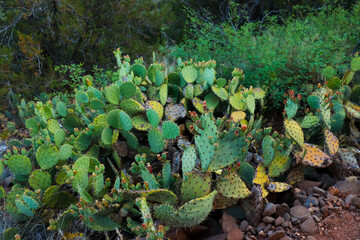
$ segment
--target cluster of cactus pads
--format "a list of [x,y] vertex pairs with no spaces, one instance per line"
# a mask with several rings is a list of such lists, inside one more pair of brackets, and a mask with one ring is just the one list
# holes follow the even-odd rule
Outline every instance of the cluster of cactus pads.
[[[284,135],[269,128],[262,128],[262,118],[255,119],[257,107],[263,107],[265,91],[260,88],[245,88],[240,84],[245,75],[238,69],[233,70],[233,80],[216,78],[215,61],[195,63],[178,61],[176,70],[168,74],[163,64],[155,62],[146,68],[141,58],[131,65],[129,56],[121,57],[121,51],[115,51],[118,80],[100,89],[94,87],[94,80],[90,75],[84,76],[82,86],[75,90],[73,97],[58,95],[51,99],[44,95],[36,102],[21,102],[20,117],[32,136],[21,141],[13,141],[11,146],[0,162],[0,174],[6,167],[13,173],[13,187],[7,194],[0,186],[0,198],[5,199],[7,211],[18,221],[25,221],[35,216],[49,223],[49,230],[66,230],[76,218],[88,227],[97,231],[110,231],[118,229],[137,236],[145,236],[149,239],[163,239],[169,227],[188,227],[199,224],[206,219],[212,209],[222,209],[251,200],[255,194],[265,199],[269,193],[286,191],[303,179],[305,167],[328,167],[338,154],[348,166],[358,167],[354,151],[340,147],[339,141],[333,132],[340,132],[347,114],[351,119],[360,117],[360,107],[350,101],[357,97],[347,93],[353,72],[359,70],[358,60],[340,83],[332,76],[325,87],[321,87],[306,99],[315,113],[298,118],[299,100],[291,90],[285,106]],[[310,135],[319,131],[323,134],[326,150],[309,142]],[[22,234],[21,229],[9,229],[5,234],[11,237],[18,233]]]

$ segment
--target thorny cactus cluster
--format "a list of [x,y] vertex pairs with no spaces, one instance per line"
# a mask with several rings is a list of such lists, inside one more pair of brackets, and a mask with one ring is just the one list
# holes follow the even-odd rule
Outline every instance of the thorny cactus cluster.
[[[341,132],[345,123],[349,123],[352,134],[358,134],[353,120],[360,119],[359,86],[352,89],[348,86],[355,71],[360,69],[359,58],[353,59],[352,70],[347,72],[342,80],[328,73],[326,85],[320,86],[306,99],[310,109],[300,114],[299,107],[300,97],[290,90],[285,103],[284,135],[269,128],[262,128],[262,118],[255,119],[255,112],[260,112],[266,92],[259,88],[245,88],[240,84],[244,76],[240,70],[234,69],[232,81],[216,77],[214,61],[196,63],[179,61],[175,71],[168,73],[163,64],[155,62],[146,68],[140,58],[131,65],[129,56],[122,57],[118,49],[116,53],[118,80],[110,85],[100,89],[93,87],[93,78],[88,75],[83,77],[83,86],[75,90],[73,99],[59,95],[51,99],[43,94],[40,101],[27,103],[23,99],[19,108],[19,115],[32,137],[8,142],[12,148],[5,153],[0,163],[0,174],[6,167],[13,173],[13,187],[7,194],[0,186],[0,198],[5,199],[5,208],[17,221],[24,221],[35,216],[49,222],[48,230],[66,230],[75,219],[79,219],[88,227],[97,231],[119,230],[152,239],[163,239],[169,227],[188,227],[202,223],[213,209],[223,209],[241,202],[243,206],[250,206],[255,196],[265,199],[270,192],[282,192],[303,179],[306,167],[326,167],[336,160],[357,172],[358,166],[355,148],[340,148],[339,139],[333,134]],[[312,136],[318,137],[323,135],[325,148],[315,145]],[[11,238],[21,230],[12,228],[7,230],[4,235]],[[52,211],[51,220],[46,211]],[[8,122],[8,128],[13,129],[12,124]]]

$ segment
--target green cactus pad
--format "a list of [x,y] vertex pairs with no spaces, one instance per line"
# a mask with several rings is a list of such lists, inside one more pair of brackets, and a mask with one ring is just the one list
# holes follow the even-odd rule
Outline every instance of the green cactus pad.
[[216,83],[219,88],[223,87],[227,84],[227,80],[224,78],[218,78],[217,80],[216,78]]
[[177,124],[171,121],[164,121],[162,125],[162,133],[164,138],[169,139],[173,139],[179,136],[180,132],[180,130]]
[[167,84],[163,84],[160,88],[159,92],[159,96],[161,104],[164,105],[166,104],[168,95],[168,86]]
[[201,136],[195,136],[195,146],[196,146],[200,157],[202,168],[204,171],[207,170],[213,158],[215,153],[215,149],[213,145],[210,142],[210,141],[207,136],[203,135],[199,135]]
[[290,99],[288,100],[287,100],[286,104],[285,109],[288,119],[292,119],[296,114],[298,109],[298,104],[293,101]]
[[168,74],[168,83],[171,84],[178,86],[180,85],[180,76],[175,72],[171,72],[173,73]]
[[195,167],[196,161],[196,151],[194,147],[193,146],[189,146],[184,152],[182,158],[182,168],[183,174],[190,173],[193,169]]
[[71,114],[67,114],[67,115],[63,121],[63,125],[67,130],[72,131],[75,129],[73,128],[79,128],[81,125],[80,119],[74,114],[73,113]]
[[220,139],[218,147],[215,153],[214,158],[211,162],[209,168],[212,171],[214,171],[225,167],[231,164],[237,160],[242,161],[244,160],[247,154],[248,144],[243,137],[236,137],[235,133],[236,129],[232,129],[221,139]]
[[214,83],[216,77],[215,76],[216,73],[214,69],[212,68],[206,68],[203,72],[201,77],[202,77],[203,80],[210,86],[212,86]]
[[210,192],[211,188],[211,178],[209,174],[195,173],[193,173],[188,176],[187,180],[186,180],[182,182],[181,191],[181,198],[183,202],[186,202],[196,198],[204,197],[205,196]]
[[49,187],[51,186],[51,176],[48,172],[40,170],[36,170],[32,172],[29,178],[29,183],[30,185],[34,190],[39,189],[42,191],[44,191]]
[[347,70],[342,79],[342,84],[346,86],[349,85],[349,84],[352,80],[354,76],[355,72],[353,71],[351,71]]
[[156,101],[148,101],[146,104],[148,109],[152,109],[156,111],[160,119],[162,119],[163,118],[164,110],[163,106],[158,102]]
[[146,113],[147,117],[147,118],[152,126],[155,127],[157,127],[160,121],[159,115],[158,115],[156,111],[152,109],[148,109]]
[[2,199],[6,198],[6,193],[4,189],[2,188],[4,187],[0,187],[0,199]]
[[172,175],[172,171],[171,167],[170,162],[168,159],[163,166],[162,173],[162,181],[163,188],[169,189],[170,187]]
[[10,157],[7,164],[11,171],[12,172],[17,176],[27,176],[31,173],[32,167],[32,165],[29,158],[25,156],[21,155],[14,155]]
[[35,209],[39,208],[40,204],[32,197],[25,194],[23,194],[22,197],[23,202],[32,210],[37,210]]
[[354,71],[359,71],[360,69],[360,57],[358,57],[354,58],[351,62],[351,70]]
[[35,216],[34,215],[34,212],[22,201],[20,199],[16,199],[15,202],[16,207],[18,211],[26,216],[31,217]]
[[176,195],[173,192],[166,189],[154,189],[156,190],[152,190],[144,191],[140,192],[140,196],[145,197],[146,197],[147,201],[151,202],[162,203],[167,203],[171,205],[173,205],[177,203],[178,199]]
[[288,135],[293,139],[294,139],[296,143],[297,143],[302,147],[304,143],[304,134],[300,126],[296,121],[292,120],[285,119],[284,122],[285,130]]
[[224,196],[219,193],[215,196],[215,198],[213,204],[213,210],[218,209],[225,209],[232,206],[236,205],[239,199],[237,198],[228,198]]
[[195,96],[192,100],[191,99],[192,103],[197,111],[201,113],[204,113],[204,109],[203,102],[202,100],[196,97]]
[[2,162],[0,160],[0,177],[2,175],[4,168],[4,166]]
[[75,175],[73,176],[74,178],[72,182],[72,186],[74,190],[80,193],[80,191],[85,189],[89,186],[88,171],[82,170],[77,170]]
[[245,110],[246,108],[245,100],[242,94],[238,93],[229,97],[229,101],[232,107],[237,110]]
[[60,149],[59,154],[58,153],[59,160],[65,160],[71,157],[72,153],[72,146],[68,144],[63,145]]
[[129,147],[133,149],[137,149],[139,144],[138,140],[135,135],[128,131],[121,131],[122,136],[126,139],[126,142]]
[[183,92],[184,96],[188,99],[192,99],[194,96],[194,86],[191,84],[187,84],[183,90]]
[[75,95],[76,100],[81,103],[88,103],[89,101],[89,96],[82,90],[78,90]]
[[29,118],[28,120],[27,118],[25,125],[27,129],[32,131],[33,132],[38,132],[39,128],[38,125],[38,121],[34,118]]
[[224,100],[228,100],[229,96],[227,91],[223,88],[219,88],[216,86],[211,86],[211,88],[214,94],[220,98],[220,99]]
[[109,112],[106,117],[106,120],[109,125],[110,126],[117,129],[122,129],[123,127],[121,123],[120,116],[121,110],[119,109],[114,109]]
[[181,74],[184,79],[187,83],[191,83],[195,81],[197,79],[198,73],[197,69],[196,69],[192,66],[186,66],[181,70]]
[[231,172],[222,178],[218,179],[216,186],[216,188],[219,192],[222,195],[228,198],[244,198],[248,197],[251,193],[247,188],[245,184],[236,172]]
[[309,96],[308,96],[306,100],[307,100],[307,102],[310,106],[311,107],[317,109],[321,108],[320,107],[320,100],[319,96],[315,95],[311,95]]
[[354,103],[358,105],[360,105],[360,87],[359,85],[353,88],[350,96],[350,100]]
[[245,102],[247,108],[251,114],[254,114],[255,108],[255,100],[254,95],[250,94],[246,97]]
[[252,182],[255,176],[255,169],[249,163],[245,162],[241,162],[240,166],[238,170],[238,173],[240,177],[246,184],[251,185],[252,185]]
[[75,140],[74,145],[76,149],[83,151],[87,150],[91,144],[92,140],[92,135],[90,133],[82,132]]
[[113,134],[113,130],[111,128],[107,127],[105,127],[101,135],[101,140],[105,145],[109,145],[112,144]]
[[61,214],[56,220],[57,225],[56,226],[57,229],[64,231],[73,223],[76,219],[70,211],[71,210],[67,210]]
[[141,77],[142,79],[146,79],[145,78],[147,74],[147,72],[145,66],[141,64],[133,64],[130,69],[130,72],[133,72],[135,77]]
[[133,126],[131,120],[131,119],[128,114],[123,111],[120,111],[119,116],[122,127],[124,131],[129,131],[131,130]]
[[291,185],[293,185],[297,183],[302,182],[304,179],[304,174],[303,167],[300,165],[296,165],[296,166],[291,168],[286,178],[286,182]]
[[151,125],[144,116],[140,115],[133,117],[131,120],[134,127],[136,129],[140,131],[147,131],[151,129]]
[[207,93],[209,94],[205,95],[204,99],[206,102],[207,107],[210,109],[214,109],[218,106],[219,102],[219,98],[213,93]]
[[141,113],[145,111],[145,109],[141,104],[136,101],[132,99],[125,99],[121,101],[120,105],[121,109],[131,116]]
[[164,141],[163,137],[158,129],[151,129],[148,134],[148,141],[152,151],[156,153],[160,153],[163,149],[165,144]]
[[60,116],[65,117],[66,117],[67,113],[67,108],[65,104],[66,103],[64,103],[60,101],[61,102],[58,102],[56,106],[56,110]]
[[341,132],[342,129],[344,125],[344,121],[345,117],[340,113],[337,113],[333,115],[331,119],[331,131],[336,132]]
[[255,88],[254,90],[253,88],[254,98],[257,99],[263,99],[266,95],[266,93],[263,89],[259,88]]
[[301,127],[305,129],[310,128],[318,124],[320,120],[318,116],[316,116],[308,114],[309,115],[306,115],[301,123]]
[[275,154],[275,151],[274,146],[275,142],[273,138],[272,137],[268,135],[263,138],[262,145],[263,156],[265,165],[268,166],[274,158]]
[[117,105],[119,102],[120,98],[119,89],[118,85],[114,84],[111,85],[106,87],[105,90],[105,96],[108,101],[113,104]]
[[54,140],[57,147],[58,147],[63,144],[63,143],[65,140],[66,134],[64,130],[62,129],[58,129],[54,134]]
[[41,168],[41,169],[46,170],[51,168],[55,166],[59,160],[59,152],[57,148],[55,146],[49,145],[44,144],[39,147],[36,153],[36,159]]
[[333,90],[338,90],[341,86],[341,81],[340,79],[336,77],[333,77],[329,79],[327,83],[327,87],[328,87]]
[[54,185],[46,189],[42,199],[44,204],[49,207],[57,209],[63,209],[67,207],[71,204],[75,204],[77,202],[77,198],[72,195],[64,190],[59,187],[61,186],[55,185]]
[[91,100],[90,103],[90,108],[93,110],[102,110],[105,106],[104,102],[99,99],[95,98]]
[[179,208],[179,210],[175,210],[172,206],[165,204],[158,207],[155,211],[155,217],[163,221],[168,223],[171,227],[188,227],[196,225],[200,223],[205,220],[205,219],[211,211],[213,202],[216,195],[218,191],[213,191],[213,192],[204,197],[191,200],[184,205]]
[[268,176],[271,177],[277,177],[279,176],[286,171],[287,171],[291,164],[291,159],[288,153],[290,152],[286,151],[284,152],[278,151],[276,151],[275,154],[274,160],[272,161],[268,167]]
[[333,77],[336,73],[336,71],[333,67],[329,66],[328,66],[322,70],[322,75],[327,78],[328,78],[328,79]]
[[128,98],[129,98],[133,97],[136,93],[136,86],[131,82],[125,82],[120,85],[120,90],[121,96]]

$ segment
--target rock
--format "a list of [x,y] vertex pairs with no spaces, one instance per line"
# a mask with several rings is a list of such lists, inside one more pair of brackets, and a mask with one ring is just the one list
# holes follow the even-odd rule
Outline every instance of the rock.
[[284,220],[286,221],[290,221],[291,219],[291,218],[290,214],[286,212],[283,216]]
[[331,201],[335,202],[339,199],[337,197],[333,195],[329,192],[328,192],[326,197],[327,199],[327,201]]
[[335,195],[333,196],[337,196],[339,193],[340,192],[339,189],[338,189],[335,187],[330,187],[328,190],[330,194]]
[[327,189],[331,186],[335,184],[336,182],[336,180],[328,174],[323,173],[323,175],[322,173],[319,180],[323,183],[322,188],[326,190]]
[[264,231],[263,230],[261,231],[257,234],[261,237],[266,237],[266,235]]
[[290,210],[289,206],[285,203],[281,204],[277,204],[276,207],[276,214],[279,218],[280,217],[284,216],[285,213],[289,213],[290,211]]
[[247,226],[248,228],[249,224],[246,220],[243,220],[240,225],[240,229],[244,232],[247,231]]
[[267,232],[271,229],[272,225],[273,224],[269,224],[264,228],[264,232]]
[[278,217],[275,221],[275,225],[277,226],[281,225],[285,222],[284,218],[280,217]]
[[293,203],[294,206],[301,206],[302,204],[299,200],[295,200]]
[[312,236],[308,236],[305,240],[316,240],[316,238]]
[[356,180],[348,180],[348,179],[346,180],[337,182],[334,186],[336,188],[340,191],[345,193],[352,194],[356,195],[360,193],[360,181]]
[[298,200],[302,203],[306,203],[305,202],[307,198],[307,196],[302,194],[297,194],[293,197],[296,197],[294,198]]
[[312,216],[313,218],[316,222],[320,222],[321,219],[317,216],[315,215]]
[[282,223],[282,227],[286,228],[290,226],[291,222],[286,221]]
[[313,206],[318,206],[319,201],[318,200],[318,199],[311,196],[307,197],[307,198],[303,205],[307,208],[309,208]]
[[354,197],[351,202],[351,205],[355,206],[356,208],[360,209],[360,198],[358,197]]
[[256,231],[259,232],[265,228],[266,226],[266,224],[264,222],[260,222],[262,223],[258,224],[257,228],[256,226]]
[[308,196],[313,194],[314,193],[314,189],[312,188],[308,188],[307,190],[306,188],[306,193]]
[[226,233],[221,233],[223,234],[218,234],[208,238],[203,239],[205,240],[224,240],[226,239],[228,234]]
[[306,190],[310,188],[317,187],[321,186],[322,182],[314,181],[310,181],[307,180],[303,181],[299,183],[297,184],[299,185],[297,185],[299,189],[303,190],[307,191]]
[[293,193],[295,196],[297,194],[301,194],[301,189],[297,188],[294,188]]
[[354,200],[352,199],[356,197],[356,196],[352,194],[348,194],[350,195],[347,195],[345,199],[345,203],[350,205],[352,200]]
[[293,217],[297,219],[301,222],[305,221],[309,216],[310,214],[307,208],[306,208],[302,206],[295,206],[290,209],[290,215]]
[[314,192],[319,194],[324,195],[326,194],[326,191],[321,188],[317,187],[312,188],[314,189]]
[[243,232],[238,228],[236,228],[234,229],[229,232],[228,231],[227,238],[225,239],[230,240],[242,240],[244,236]]
[[274,218],[269,216],[265,216],[262,220],[262,221],[267,224],[271,224],[276,220]]
[[263,215],[264,216],[269,216],[275,213],[276,211],[276,205],[275,205],[272,203],[267,203],[264,208]]
[[313,219],[314,218],[309,218],[305,220],[300,226],[301,231],[305,233],[315,233],[317,232],[317,228],[315,223]]
[[292,240],[292,238],[288,236],[284,236],[286,237],[283,237],[279,240]]
[[281,230],[279,231],[277,231],[271,234],[268,239],[271,240],[278,240],[282,238],[286,235],[285,232],[286,231]]
[[230,215],[225,211],[224,212],[221,219],[220,218],[220,223],[224,232],[229,232],[234,229],[239,229],[239,227],[237,223],[235,218]]

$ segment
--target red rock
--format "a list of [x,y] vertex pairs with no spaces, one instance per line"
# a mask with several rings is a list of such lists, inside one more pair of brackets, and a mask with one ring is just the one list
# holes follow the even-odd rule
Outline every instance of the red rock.
[[226,239],[229,240],[242,240],[244,236],[243,232],[238,228],[234,228],[236,229],[232,229],[230,232],[229,231]]
[[305,191],[309,188],[317,187],[321,186],[322,182],[312,181],[305,180],[305,181],[300,182],[297,187],[301,189],[301,190],[305,190]]
[[239,225],[237,223],[235,218],[230,215],[225,211],[224,212],[221,219],[220,220],[220,224],[222,225],[223,231],[228,233],[234,229],[239,229],[241,231],[239,228]]

